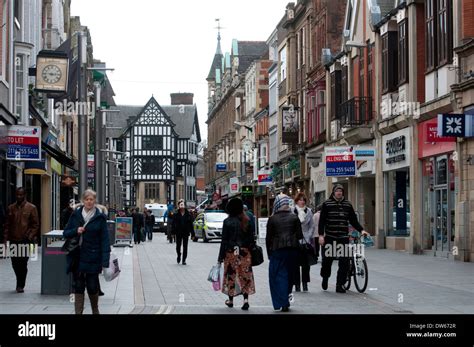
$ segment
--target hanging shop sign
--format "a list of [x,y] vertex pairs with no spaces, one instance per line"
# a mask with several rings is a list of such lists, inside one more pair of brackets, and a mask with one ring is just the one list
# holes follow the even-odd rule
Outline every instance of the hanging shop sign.
[[216,172],[227,172],[227,164],[225,163],[216,163]]
[[474,137],[474,115],[466,114],[439,114],[438,117],[438,133],[440,137]]
[[230,178],[229,182],[230,190],[230,194],[238,194],[239,192],[239,179],[236,177],[232,177],[234,178]]
[[282,142],[286,144],[297,144],[298,142],[299,129],[298,122],[298,114],[297,112],[299,108],[290,106],[292,107],[282,107]]
[[8,129],[6,138],[1,142],[6,142],[7,148],[7,160],[24,161],[42,161],[41,150],[41,127],[23,126],[10,126]]
[[253,193],[253,186],[242,186],[242,195],[253,195],[254,191]]
[[258,185],[261,186],[266,186],[271,185],[273,184],[272,177],[272,170],[259,170],[258,173]]

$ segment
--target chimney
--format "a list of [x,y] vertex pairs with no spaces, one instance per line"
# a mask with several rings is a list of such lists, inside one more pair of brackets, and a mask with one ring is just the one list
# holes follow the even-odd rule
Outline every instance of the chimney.
[[193,100],[194,94],[192,93],[172,93],[170,94],[171,98],[171,105],[193,105]]

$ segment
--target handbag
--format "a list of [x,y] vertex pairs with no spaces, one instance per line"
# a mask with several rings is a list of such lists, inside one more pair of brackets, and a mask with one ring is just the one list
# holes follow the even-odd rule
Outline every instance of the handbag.
[[303,256],[309,266],[312,266],[317,264],[318,262],[318,258],[313,246],[311,244],[307,243],[305,239],[303,237],[304,243],[300,244],[300,248],[303,253]]
[[140,230],[140,236],[141,242],[146,242],[146,236],[145,229],[142,227]]
[[119,267],[119,264],[117,256],[115,254],[111,254],[110,257],[109,263],[109,267],[108,268],[104,268],[103,271],[104,278],[108,283],[118,277],[121,271]]
[[257,266],[263,263],[264,261],[263,251],[262,247],[258,246],[257,244],[253,244],[250,249],[251,257],[251,265],[253,266]]

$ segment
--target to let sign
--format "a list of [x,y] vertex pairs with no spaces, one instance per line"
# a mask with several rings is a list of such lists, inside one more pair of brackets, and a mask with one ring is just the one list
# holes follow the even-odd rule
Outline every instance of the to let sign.
[[326,177],[350,177],[356,175],[356,166],[355,155],[350,147],[345,148],[343,147],[336,147],[332,148],[326,148]]
[[10,126],[8,129],[7,136],[5,140],[8,148],[7,153],[7,160],[28,161],[42,161],[41,152],[41,127],[21,126]]

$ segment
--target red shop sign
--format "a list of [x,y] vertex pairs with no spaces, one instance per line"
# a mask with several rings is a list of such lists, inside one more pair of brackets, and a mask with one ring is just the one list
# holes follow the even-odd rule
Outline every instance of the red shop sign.
[[445,142],[456,142],[456,138],[452,137],[439,137],[438,134],[438,126],[437,122],[433,122],[435,123],[427,123],[426,126],[426,142],[430,143]]

